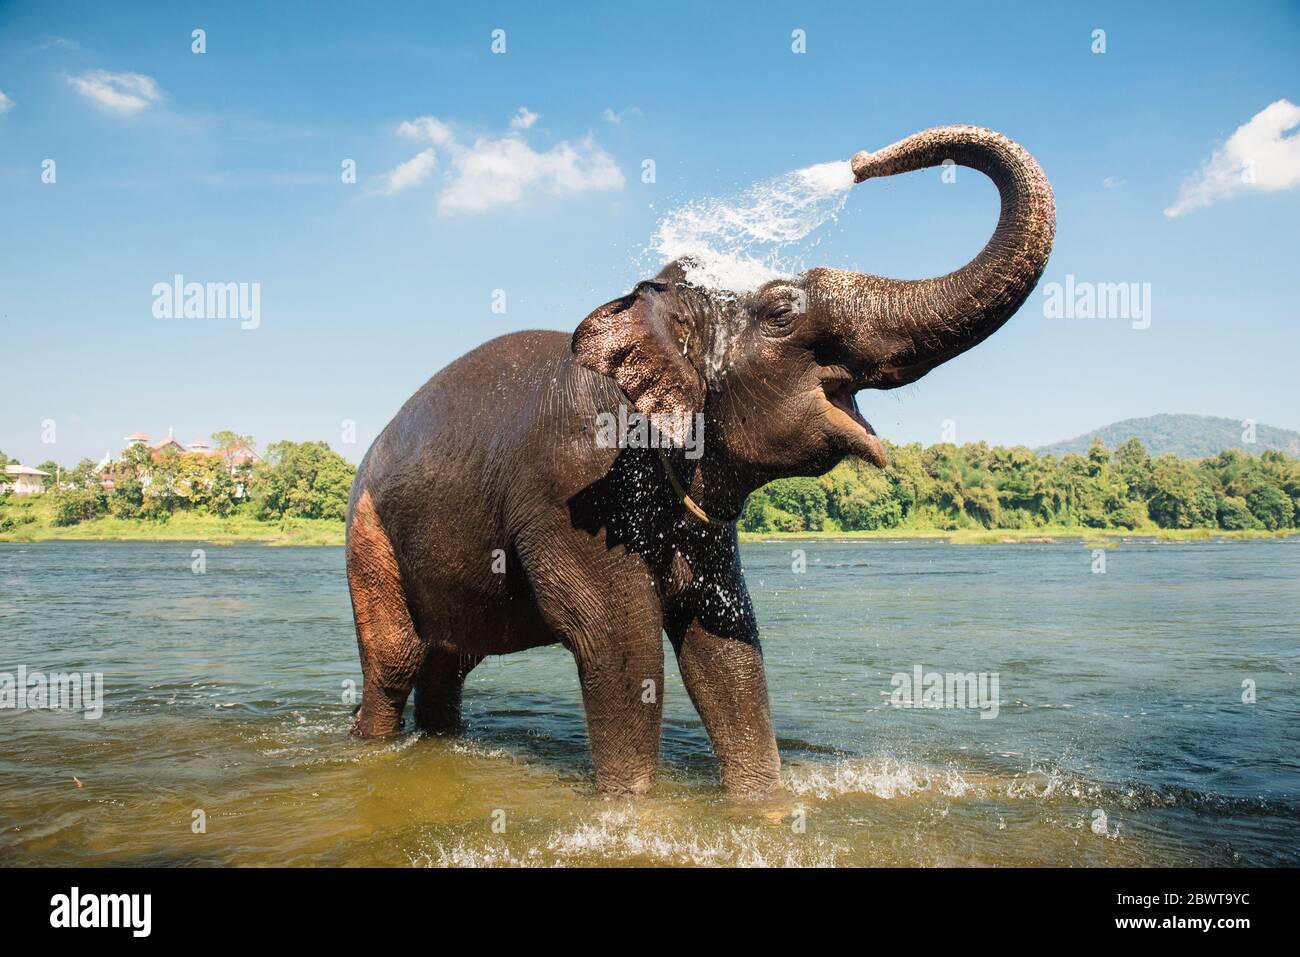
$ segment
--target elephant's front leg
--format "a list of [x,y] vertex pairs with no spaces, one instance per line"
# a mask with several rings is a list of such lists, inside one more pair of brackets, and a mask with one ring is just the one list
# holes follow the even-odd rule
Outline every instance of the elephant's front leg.
[[539,528],[517,546],[538,610],[554,636],[572,652],[578,668],[597,787],[606,792],[642,793],[653,785],[658,764],[663,695],[663,613],[653,581],[638,555],[608,548],[600,540],[568,535],[561,529]]
[[780,760],[771,718],[762,653],[756,634],[735,638],[721,637],[695,619],[688,624],[669,630],[684,683],[709,735],[721,766],[722,784],[729,793],[750,795],[766,793],[780,789]]
[[622,622],[623,627],[615,626],[607,635],[592,641],[577,640],[572,646],[578,666],[597,787],[604,792],[643,793],[653,786],[659,758],[662,713],[664,656],[662,634],[657,616],[651,627]]

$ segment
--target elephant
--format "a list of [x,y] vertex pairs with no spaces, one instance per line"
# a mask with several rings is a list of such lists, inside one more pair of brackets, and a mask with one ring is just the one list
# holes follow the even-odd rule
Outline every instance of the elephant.
[[[414,725],[431,734],[452,734],[459,728],[463,682],[482,658],[562,642],[576,661],[597,790],[638,794],[651,788],[658,771],[666,636],[718,761],[724,792],[742,797],[779,790],[781,764],[770,711],[758,626],[742,573],[736,521],[749,494],[774,478],[821,475],[849,455],[885,469],[886,448],[857,406],[860,389],[895,390],[991,336],[1025,302],[1045,268],[1055,233],[1055,202],[1046,176],[1028,151],[998,132],[971,126],[944,126],[917,133],[875,153],[859,152],[851,161],[854,182],[953,163],[987,174],[1000,191],[1000,214],[993,236],[975,259],[947,276],[900,281],[825,266],[767,282],[751,292],[725,293],[690,282],[690,260],[680,260],[584,317],[573,332],[521,331],[490,340],[445,367],[419,388],[378,436],[359,465],[347,512],[346,565],[363,677],[362,698],[352,733],[364,737],[396,735],[412,689]],[[651,423],[651,442],[607,441],[610,421]]]

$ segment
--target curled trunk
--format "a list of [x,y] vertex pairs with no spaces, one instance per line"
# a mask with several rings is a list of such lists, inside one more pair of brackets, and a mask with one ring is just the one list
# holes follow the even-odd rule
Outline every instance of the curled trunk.
[[921,280],[895,280],[834,269],[813,270],[808,277],[810,291],[825,298],[865,367],[862,385],[888,389],[914,381],[934,367],[973,346],[997,330],[1026,300],[1045,268],[1055,233],[1055,205],[1049,182],[1032,156],[1016,143],[994,131],[970,126],[949,126],[915,134],[875,153],[860,152],[851,159],[856,182],[941,165],[947,161],[983,172],[997,185],[1001,201],[1000,218],[990,241],[969,264],[945,276]]

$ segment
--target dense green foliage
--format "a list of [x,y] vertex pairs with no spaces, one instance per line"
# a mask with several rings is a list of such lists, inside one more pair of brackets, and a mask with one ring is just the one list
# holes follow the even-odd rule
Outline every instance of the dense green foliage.
[[1232,449],[1195,462],[1167,454],[1151,458],[1140,441],[1128,440],[1113,453],[1095,441],[1085,455],[1043,456],[1023,447],[989,447],[983,444],[890,447],[890,468],[882,472],[850,458],[819,479],[799,478],[775,481],[751,495],[740,518],[741,529],[749,532],[902,529],[922,530],[991,529],[1259,529],[1274,530],[1300,527],[1300,461],[1273,450],[1256,457]]
[[1158,414],[1141,418],[1127,419],[1089,432],[1079,437],[1038,448],[1036,452],[1061,457],[1069,453],[1084,455],[1094,440],[1098,439],[1110,448],[1117,448],[1131,438],[1138,438],[1153,456],[1169,453],[1181,458],[1199,459],[1217,456],[1221,450],[1236,449],[1256,455],[1271,450],[1300,457],[1300,433],[1263,424],[1253,425],[1236,419],[1184,414]]
[[[269,446],[266,459],[249,466],[233,467],[224,457],[170,452],[155,456],[147,446],[130,447],[108,473],[96,474],[94,461],[87,459],[62,475],[62,482],[50,491],[54,525],[68,526],[101,517],[166,521],[175,513],[185,512],[226,517],[244,513],[263,522],[291,518],[343,520],[355,468],[323,442],[281,442]],[[218,432],[218,437],[238,438],[238,446],[251,447],[251,439]],[[112,479],[111,487],[105,487],[104,479]]]
[[[1202,529],[1278,531],[1300,527],[1300,461],[1273,450],[1256,457],[1231,449],[1198,461],[1149,455],[1140,441],[1130,439],[1112,453],[1095,441],[1085,455],[1050,456],[1021,447],[988,447],[985,443],[891,446],[889,468],[883,472],[849,458],[821,478],[794,478],[773,482],[748,497],[739,525],[746,532],[1015,530]],[[129,448],[112,471],[112,488],[105,488],[90,459],[61,472],[62,482],[47,494],[53,524],[67,526],[103,517],[165,521],[177,513],[242,518],[263,523],[289,519],[335,522],[343,520],[355,468],[323,442],[279,442],[269,447],[265,460],[234,471],[220,456],[166,454],[156,458],[144,447]],[[0,525],[32,519],[0,516]]]
[[266,463],[254,472],[252,491],[257,516],[264,520],[288,516],[344,520],[355,468],[322,441],[298,443],[285,441],[270,445]]

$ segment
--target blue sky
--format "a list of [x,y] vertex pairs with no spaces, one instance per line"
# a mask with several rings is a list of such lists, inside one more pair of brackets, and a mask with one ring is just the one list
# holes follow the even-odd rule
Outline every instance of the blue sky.
[[[4,375],[0,449],[29,463],[99,457],[135,429],[190,440],[227,427],[262,441],[323,438],[355,461],[412,390],[449,361],[491,336],[523,328],[572,329],[592,308],[624,292],[654,265],[645,248],[664,210],[948,123],[988,125],[1017,139],[1041,161],[1056,191],[1059,233],[1044,281],[1151,283],[1151,327],[1136,330],[1125,319],[1049,320],[1038,295],[990,341],[902,391],[858,396],[881,435],[896,441],[939,441],[943,419],[954,420],[958,441],[1043,444],[1122,418],[1168,411],[1224,415],[1300,429],[1296,358],[1300,201],[1295,145],[1253,125],[1236,140],[1264,157],[1256,182],[1237,186],[1228,138],[1276,101],[1300,102],[1300,5],[1124,4],[894,5],[788,3],[607,5],[586,12],[564,4],[81,4],[0,2],[0,317]],[[854,188],[838,221],[821,232],[812,261],[904,278],[938,274],[963,264],[983,246],[996,220],[996,191],[974,172],[946,183],[932,170]],[[260,283],[260,322],[154,318],[152,288],[179,273],[194,281]],[[532,181],[493,176],[493,159],[524,156]],[[1170,218],[1186,181],[1195,177],[1208,203]],[[206,30],[206,53],[191,52],[193,29]],[[492,30],[505,30],[506,53],[491,53]],[[805,30],[807,53],[791,52],[793,29]],[[341,163],[355,160],[357,183],[341,182]],[[342,443],[343,420],[356,422],[356,444]],[[1092,53],[1093,30],[1105,30],[1106,53]],[[641,182],[643,160],[655,160],[656,182]],[[495,289],[506,290],[506,313],[492,312]],[[55,160],[56,182],[42,183],[44,160]],[[44,421],[54,420],[56,443],[41,443]]]

